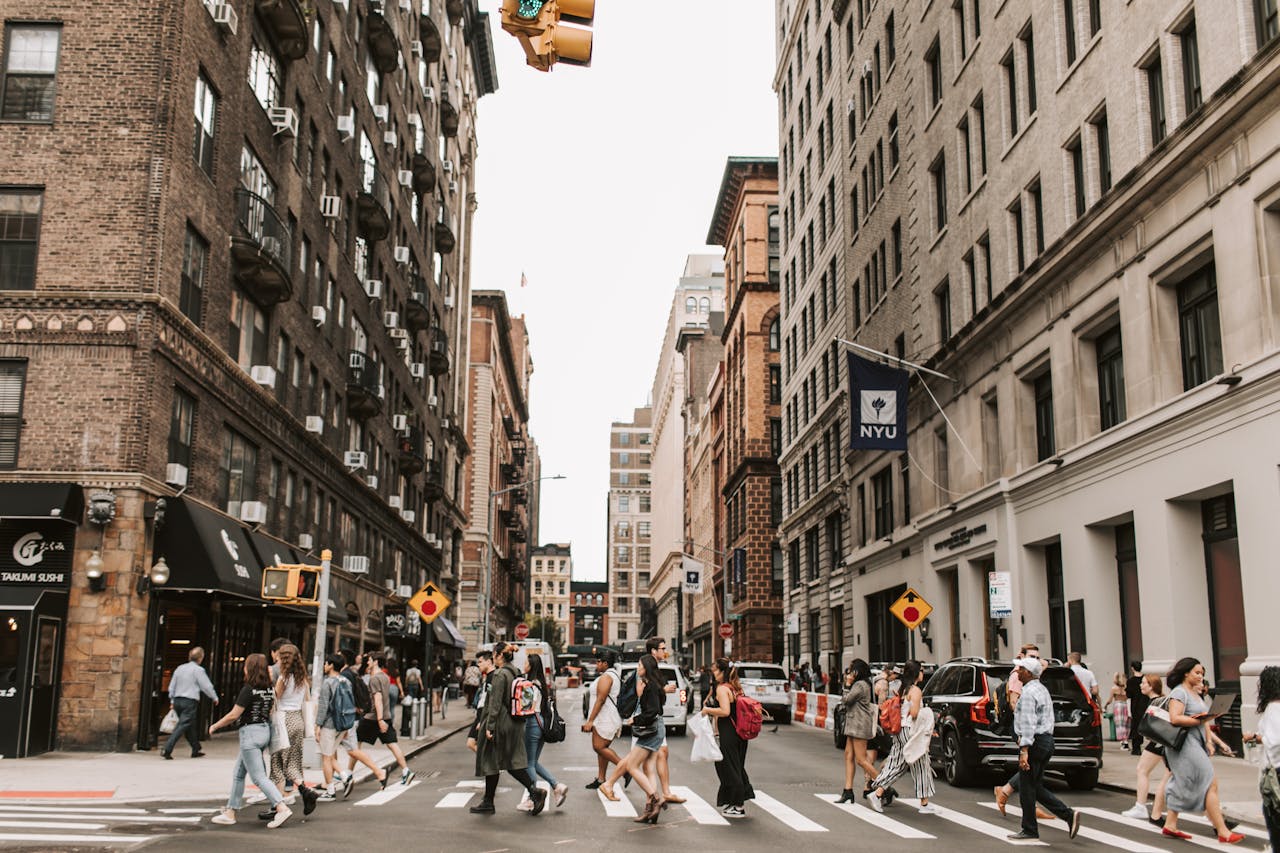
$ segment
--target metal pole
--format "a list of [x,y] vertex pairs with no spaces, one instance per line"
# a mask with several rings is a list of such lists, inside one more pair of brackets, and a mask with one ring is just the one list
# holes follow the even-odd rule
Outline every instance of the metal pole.
[[916,660],[915,639],[916,631],[913,629],[909,631],[910,641],[910,660]]
[[918,371],[930,374],[949,381],[958,382],[959,380],[923,366],[842,338],[836,337],[836,341],[849,347],[855,348],[872,355],[878,356],[888,361],[896,362],[900,366],[906,366]]
[[327,640],[327,615],[329,599],[329,585],[332,553],[328,548],[321,551],[321,571],[319,595],[319,605],[316,619],[315,648],[312,671],[312,682],[314,694],[318,695],[323,678],[323,665]]
[[432,682],[433,666],[432,658],[433,648],[433,624],[424,622],[427,633],[426,644],[426,663],[424,668],[425,676],[424,681],[427,686],[427,725],[429,729],[433,724],[433,704],[434,686]]

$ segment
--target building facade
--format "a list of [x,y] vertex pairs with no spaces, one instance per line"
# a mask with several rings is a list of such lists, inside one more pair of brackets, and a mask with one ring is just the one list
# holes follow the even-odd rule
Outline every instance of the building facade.
[[[605,643],[609,633],[609,585],[607,581],[592,582],[572,579],[570,585],[572,598],[570,607],[571,619],[570,645],[579,646],[593,646]],[[587,662],[584,655],[583,662]]]
[[636,408],[630,421],[612,423],[610,434],[610,485],[607,516],[608,533],[606,558],[609,608],[607,643],[617,643],[640,637],[640,598],[649,590],[652,540],[652,513],[650,471],[652,463],[651,408]]
[[262,567],[286,562],[318,563],[322,548],[334,553],[327,647],[384,648],[383,612],[427,579],[450,585],[462,525],[455,473],[467,444],[447,423],[464,415],[468,399],[455,366],[466,323],[477,99],[497,88],[488,20],[475,3],[354,4],[141,2],[108,21],[69,1],[6,3],[0,102],[0,373],[4,394],[0,524],[11,538],[0,579],[0,609],[18,625],[20,683],[41,685],[17,696],[2,753],[21,756],[53,748],[124,749],[153,746],[169,674],[193,644],[204,645],[225,712],[239,683],[238,662],[277,635],[314,647],[314,608],[262,606]]
[[530,551],[531,605],[527,611],[534,616],[543,618],[543,623],[549,631],[552,623],[560,634],[561,643],[568,645],[571,636],[570,587],[573,567],[571,547],[569,543],[540,545]]

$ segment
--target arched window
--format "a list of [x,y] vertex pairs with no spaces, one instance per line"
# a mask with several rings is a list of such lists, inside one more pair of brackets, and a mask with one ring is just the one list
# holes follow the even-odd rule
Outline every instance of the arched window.
[[595,594],[595,601],[597,606],[603,605],[604,601],[604,598],[602,594]]
[[697,312],[697,299],[691,296],[686,299],[686,313],[693,314]]
[[581,606],[583,602],[583,597],[581,593],[575,594],[575,605]]
[[780,318],[775,318],[772,322],[769,329],[768,347],[771,352],[777,352],[781,350],[780,331]]
[[709,314],[710,310],[710,299],[707,297],[702,297],[699,302],[699,314]]

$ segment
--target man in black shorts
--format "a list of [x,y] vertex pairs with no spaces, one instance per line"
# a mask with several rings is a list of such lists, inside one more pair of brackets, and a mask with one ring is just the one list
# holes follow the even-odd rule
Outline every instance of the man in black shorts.
[[391,751],[401,769],[401,784],[408,785],[416,775],[408,767],[402,751],[398,745],[396,732],[391,723],[393,710],[390,704],[390,680],[383,671],[386,659],[381,656],[370,656],[367,663],[369,678],[368,688],[372,699],[373,708],[358,722],[356,732],[358,743],[365,744],[382,743]]

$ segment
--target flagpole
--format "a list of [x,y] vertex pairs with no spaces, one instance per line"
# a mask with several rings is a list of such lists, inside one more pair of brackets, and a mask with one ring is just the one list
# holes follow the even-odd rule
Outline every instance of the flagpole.
[[958,382],[959,380],[923,366],[842,338],[836,337],[837,342],[896,363],[900,366],[907,366],[918,371],[924,372],[952,382]]

